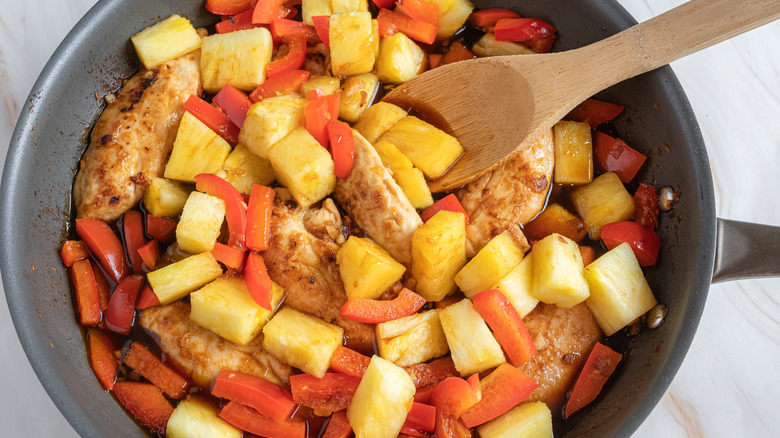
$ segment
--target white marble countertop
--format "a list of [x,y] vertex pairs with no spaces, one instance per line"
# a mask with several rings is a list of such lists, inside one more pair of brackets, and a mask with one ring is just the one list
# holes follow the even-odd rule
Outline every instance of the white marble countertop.
[[[687,357],[667,393],[636,433],[635,437],[691,437],[776,436],[780,431],[777,395],[780,389],[777,365],[780,361],[780,288],[780,278],[722,283],[711,287],[702,321]],[[780,225],[780,197],[771,177],[780,173],[780,37],[780,21],[671,64],[692,104],[705,139],[714,174],[718,215],[724,218]],[[70,29],[97,0],[0,0],[3,12],[0,16],[0,159],[5,157],[13,128],[24,100],[46,61]],[[77,436],[44,391],[27,360],[12,325],[5,300],[0,300],[0,435],[12,437],[56,436],[62,438]],[[640,22],[680,4],[682,0],[619,0]]]

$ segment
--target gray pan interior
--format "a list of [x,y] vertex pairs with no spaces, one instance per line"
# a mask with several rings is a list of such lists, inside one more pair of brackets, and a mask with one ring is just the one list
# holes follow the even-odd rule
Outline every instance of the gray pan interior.
[[[176,12],[188,17],[197,25],[208,25],[216,20],[201,7],[202,0],[105,0],[96,5],[71,32],[48,63],[29,96],[13,136],[3,173],[0,253],[3,282],[14,323],[31,364],[54,402],[82,437],[126,437],[142,435],[142,431],[100,387],[87,362],[82,334],[76,323],[67,276],[57,254],[70,229],[71,184],[90,129],[103,107],[102,96],[118,88],[122,80],[136,71],[138,64],[128,37],[154,22]],[[613,125],[624,139],[651,158],[638,179],[659,186],[680,186],[682,201],[674,212],[662,215],[660,231],[665,246],[658,265],[648,270],[646,275],[659,301],[668,305],[671,311],[663,327],[630,340],[620,333],[609,341],[628,349],[624,360],[598,400],[557,430],[558,436],[629,436],[651,411],[672,380],[685,355],[696,330],[711,279],[714,260],[716,223],[712,182],[706,151],[692,110],[671,69],[666,67],[615,86],[598,95],[601,99],[626,104],[626,111]],[[636,23],[616,2],[600,0],[527,0],[522,2],[476,1],[478,7],[507,7],[551,21],[561,30],[554,51],[578,47],[602,39]]]

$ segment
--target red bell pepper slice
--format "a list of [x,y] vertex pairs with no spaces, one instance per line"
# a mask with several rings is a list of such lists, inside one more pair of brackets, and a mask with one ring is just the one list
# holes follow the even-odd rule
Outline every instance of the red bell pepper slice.
[[482,397],[481,387],[478,374],[474,374],[467,380],[455,377],[447,378],[438,384],[431,395],[431,403],[436,409],[436,419],[435,432],[437,437],[444,438],[467,438],[472,436],[470,431],[458,418],[464,412],[479,402]]
[[498,41],[524,41],[543,38],[553,35],[557,31],[556,27],[538,18],[505,18],[497,21],[494,30],[495,39]]
[[624,106],[601,101],[594,99],[587,99],[576,107],[568,114],[562,120],[568,120],[587,123],[594,128],[603,123],[613,119],[619,115],[624,110]]
[[[644,267],[655,265],[660,251],[661,243],[660,236],[653,230],[647,228],[637,222],[627,221],[609,223],[599,228],[602,240],[607,248],[611,249],[625,242],[630,245],[640,265]],[[606,234],[602,234],[603,229]]]
[[340,373],[325,373],[321,379],[308,374],[299,374],[290,376],[289,381],[293,399],[297,404],[317,410],[336,412],[347,409],[362,378]]
[[156,240],[152,239],[138,249],[137,253],[148,270],[154,270],[158,261],[160,256],[159,252],[159,248],[158,244]]
[[218,15],[234,15],[251,9],[257,0],[206,0],[205,7],[208,11]]
[[320,37],[317,32],[314,26],[298,21],[282,18],[277,18],[272,21],[269,28],[274,41],[275,42],[280,42],[289,37],[298,37],[303,36],[308,44],[315,44],[321,41]]
[[75,299],[79,315],[79,322],[85,326],[95,326],[99,324],[101,319],[100,296],[92,265],[89,260],[84,259],[74,262],[71,272],[71,277],[73,282],[75,293]]
[[324,147],[328,149],[329,141],[327,130],[327,124],[338,119],[340,97],[339,93],[326,96],[321,95],[322,91],[318,89],[310,91],[308,95],[309,101],[304,109],[305,123],[306,130]]
[[92,218],[82,218],[76,220],[76,229],[78,234],[83,240],[92,254],[97,258],[100,264],[115,283],[121,281],[129,272],[123,245],[107,223],[101,220]]
[[330,17],[326,15],[324,16],[316,16],[312,17],[314,28],[319,38],[325,46],[329,48],[329,37]]
[[406,419],[401,429],[401,433],[406,433],[406,434],[418,437],[427,437],[429,434],[434,432],[436,420],[436,408],[430,405],[414,402],[411,409],[407,415]]
[[222,178],[216,175],[208,173],[202,173],[195,176],[196,190],[221,198],[225,202],[226,214],[226,219],[230,234],[228,240],[228,245],[240,248],[245,248],[245,240],[247,207],[241,194],[234,186]]
[[88,336],[89,356],[89,361],[94,373],[101,385],[106,390],[111,390],[116,380],[118,361],[114,351],[117,349],[117,343],[112,334],[96,328],[89,328],[87,331]]
[[143,229],[143,218],[141,213],[136,210],[128,210],[123,216],[123,223],[124,239],[128,257],[133,273],[138,274],[143,273],[143,261],[138,253],[138,249],[145,244]]
[[630,183],[645,162],[646,156],[628,146],[623,140],[614,138],[601,132],[595,132],[593,138],[595,161],[599,168],[605,172],[615,172],[619,177],[623,183]]
[[432,24],[424,21],[416,20],[408,16],[385,9],[380,9],[377,19],[380,29],[380,35],[384,37],[391,35],[395,33],[394,28],[396,28],[410,38],[417,41],[428,44],[432,44],[435,40],[438,30],[438,28]]
[[92,265],[93,271],[96,281],[98,290],[100,306],[101,311],[105,314],[110,298],[111,290],[111,286],[108,280],[105,275],[99,267]]
[[473,12],[469,18],[471,22],[474,26],[479,27],[487,31],[492,31],[498,21],[502,19],[513,19],[522,18],[521,15],[511,10],[503,8],[490,8]]
[[176,399],[181,399],[186,395],[190,387],[190,383],[163,362],[145,346],[138,342],[132,342],[129,349],[124,355],[123,362],[136,371],[164,392],[170,397]]
[[443,65],[459,61],[466,60],[475,59],[476,55],[467,48],[460,42],[453,42],[446,53],[441,60],[441,65]]
[[174,408],[165,397],[159,388],[151,384],[128,381],[119,381],[114,384],[113,391],[117,398],[123,406],[139,420],[157,434],[163,435],[165,431],[168,421],[173,412]]
[[491,289],[476,294],[473,298],[473,307],[487,323],[514,366],[520,366],[537,353],[533,340],[521,317],[509,301],[499,289]]
[[268,310],[272,310],[271,302],[273,291],[273,285],[266,268],[263,257],[252,250],[248,255],[245,264],[245,279],[248,290],[251,296],[259,305]]
[[288,53],[283,58],[277,59],[266,65],[266,74],[269,79],[286,71],[295,70],[300,70],[306,58],[306,50],[307,46],[305,37],[301,35],[283,38],[288,46]]
[[159,300],[152,290],[149,285],[145,285],[142,290],[140,296],[137,301],[136,308],[140,310],[159,305],[161,304]]
[[415,20],[426,22],[433,25],[438,31],[439,19],[439,5],[425,0],[401,0],[400,2],[396,2],[397,9]]
[[75,261],[85,259],[89,257],[89,253],[83,241],[68,240],[64,243],[60,253],[61,260],[68,267],[72,267]]
[[266,25],[252,23],[252,16],[254,12],[252,8],[243,12],[228,17],[215,25],[217,33],[222,34],[228,33],[236,31],[250,29],[259,27],[263,27]]
[[635,206],[634,221],[642,224],[645,228],[652,229],[656,229],[658,225],[659,215],[660,209],[658,199],[658,195],[654,187],[644,184],[640,184],[633,197]]
[[301,421],[288,421],[278,422],[271,420],[252,408],[235,401],[232,401],[225,405],[219,413],[220,417],[229,423],[238,428],[256,435],[268,438],[306,438],[306,423]]
[[584,246],[580,245],[579,248],[583,262],[583,266],[587,266],[595,260],[595,251],[592,247],[588,246]]
[[253,102],[249,99],[245,93],[227,83],[213,98],[213,102],[224,111],[227,116],[239,129],[243,126],[247,113]]
[[234,145],[238,143],[239,127],[229,120],[227,115],[196,95],[190,95],[183,105],[183,108],[227,141]]
[[394,4],[394,0],[372,0],[372,2],[376,5],[378,9],[390,9]]
[[594,400],[600,392],[604,385],[616,368],[622,358],[622,354],[616,352],[610,348],[600,343],[596,343],[589,355],[571,391],[568,401],[564,407],[563,414],[564,420]]
[[152,238],[164,243],[169,242],[174,238],[177,225],[177,221],[167,218],[156,217],[147,213],[146,218],[146,233]]
[[435,360],[431,362],[411,365],[403,367],[413,380],[416,388],[423,388],[433,384],[436,384],[450,377],[459,375],[451,358],[449,357]]
[[466,426],[473,427],[482,424],[499,416],[516,406],[532,393],[538,387],[537,383],[527,376],[520,369],[505,363],[498,367],[489,375],[482,380],[482,400],[459,416]]
[[349,124],[339,121],[332,121],[327,123],[326,128],[330,146],[332,157],[334,161],[334,172],[336,177],[343,179],[347,179],[350,175],[353,167],[354,153],[354,148],[352,130]]
[[260,377],[233,371],[222,371],[216,379],[211,392],[215,396],[228,399],[249,406],[271,420],[277,422],[284,422],[291,418],[296,406],[291,396],[279,386]]
[[308,80],[310,73],[305,70],[291,70],[279,74],[271,78],[269,78],[254,90],[248,97],[255,102],[271,97],[284,95],[294,93],[298,91],[303,83]]
[[440,65],[443,58],[443,54],[430,54],[429,57],[429,65],[431,69],[435,68]]
[[271,223],[275,194],[275,190],[266,186],[254,185],[250,194],[247,212],[246,239],[246,245],[249,249],[259,252],[267,250],[270,241]]
[[213,257],[219,262],[230,268],[240,271],[243,270],[246,257],[246,250],[241,249],[226,245],[216,242],[211,252]]
[[519,42],[523,45],[532,49],[537,53],[549,53],[551,50],[555,40],[555,35]]
[[339,315],[343,318],[370,324],[376,324],[396,319],[413,314],[423,307],[427,302],[425,298],[404,287],[397,297],[392,300],[381,300],[357,298],[349,298],[342,307]]
[[105,317],[106,328],[114,332],[126,335],[130,332],[134,319],[137,298],[144,280],[144,276],[140,275],[131,275],[126,277],[117,285],[112,294],[106,312],[106,319]]
[[371,359],[353,350],[343,346],[339,346],[331,357],[330,364],[332,370],[336,372],[352,376],[359,377],[363,376],[370,362]]
[[350,438],[352,435],[352,428],[348,420],[345,409],[332,414],[321,438]]
[[431,218],[437,213],[442,210],[450,211],[464,214],[465,221],[468,225],[469,218],[456,196],[453,194],[449,194],[423,211],[421,215],[423,222],[427,222]]
[[256,2],[258,4],[255,6],[252,18],[252,22],[256,24],[271,24],[275,19],[288,17],[293,12],[290,7],[286,4],[286,0],[264,0]]

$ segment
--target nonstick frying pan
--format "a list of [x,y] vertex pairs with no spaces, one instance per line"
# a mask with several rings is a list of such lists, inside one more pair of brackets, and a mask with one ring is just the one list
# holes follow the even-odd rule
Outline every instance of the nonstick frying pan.
[[[64,41],[33,88],[14,133],[2,181],[3,210],[0,217],[0,266],[11,314],[31,364],[55,403],[81,436],[140,436],[141,430],[99,386],[87,364],[83,340],[75,318],[68,279],[56,253],[69,233],[71,184],[90,129],[102,109],[102,102],[94,97],[114,90],[139,67],[128,37],[173,12],[187,16],[198,25],[212,24],[215,18],[202,9],[202,1],[111,0],[99,2]],[[673,213],[662,215],[660,231],[665,246],[659,264],[646,272],[657,299],[671,308],[665,323],[655,331],[645,330],[639,337],[626,340],[626,357],[600,398],[558,432],[567,436],[625,436],[634,431],[654,407],[676,374],[695,332],[711,281],[767,273],[780,257],[780,230],[716,219],[711,173],[704,145],[691,109],[672,71],[667,67],[610,88],[598,96],[602,99],[626,104],[626,112],[613,125],[623,138],[652,158],[637,179],[657,185],[679,186],[682,196]],[[521,2],[477,1],[477,7],[511,7],[555,23],[562,31],[554,50],[563,50],[592,43],[635,23],[616,2],[596,0],[574,2],[534,0]],[[650,110],[659,103],[662,110]]]

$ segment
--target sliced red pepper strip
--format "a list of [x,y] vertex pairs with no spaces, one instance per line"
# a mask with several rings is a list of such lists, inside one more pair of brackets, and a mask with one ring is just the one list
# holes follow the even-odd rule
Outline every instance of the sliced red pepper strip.
[[282,18],[277,18],[272,21],[269,28],[273,38],[274,42],[280,42],[289,37],[298,37],[303,36],[308,44],[315,44],[320,42],[320,38],[314,26],[298,21]]
[[291,8],[286,5],[286,0],[261,0],[263,1],[258,1],[253,13],[252,22],[256,24],[271,24],[275,19],[288,17],[292,13]]
[[183,108],[227,141],[234,145],[238,143],[239,128],[232,122],[228,119],[227,115],[196,95],[190,95],[183,105]]
[[250,433],[268,438],[306,438],[306,423],[301,421],[290,421],[276,422],[264,416],[254,409],[235,401],[232,401],[223,407],[219,414],[220,417],[234,426]]
[[97,284],[99,297],[100,307],[101,311],[105,314],[110,298],[111,290],[111,286],[108,280],[105,275],[100,268],[100,267],[93,265],[93,271]]
[[616,368],[622,358],[622,354],[616,352],[610,348],[600,343],[596,343],[589,355],[571,391],[568,401],[564,407],[563,414],[564,420],[594,400],[600,392],[604,385]]
[[329,48],[329,37],[330,17],[325,15],[326,16],[313,16],[312,19],[315,31],[322,42],[325,46]]
[[62,262],[68,267],[72,267],[75,261],[85,259],[89,257],[89,253],[86,246],[83,241],[68,240],[63,245],[60,255]]
[[214,258],[219,262],[230,268],[240,271],[243,270],[246,257],[246,250],[241,249],[226,245],[216,242],[211,252]]
[[221,198],[225,203],[226,212],[225,216],[230,234],[227,245],[239,248],[245,248],[245,238],[247,207],[241,194],[234,186],[222,178],[216,175],[208,173],[203,173],[195,176],[196,188],[198,191]]
[[376,324],[396,319],[413,314],[423,307],[427,302],[425,298],[404,287],[397,297],[392,300],[382,300],[355,298],[348,299],[342,307],[339,315],[343,318],[365,323]]
[[105,317],[106,328],[117,333],[126,335],[130,332],[134,319],[137,298],[144,281],[144,276],[140,275],[132,275],[124,278],[117,286],[112,294],[106,312],[106,319]]
[[491,289],[476,294],[473,298],[473,307],[487,323],[514,366],[520,366],[537,353],[533,340],[521,317],[509,301],[499,289]]
[[416,388],[422,388],[442,381],[449,377],[458,376],[459,374],[456,369],[453,360],[449,357],[435,360],[431,362],[411,365],[403,367],[413,380]]
[[329,141],[327,130],[327,123],[338,120],[338,111],[340,99],[340,94],[336,94],[325,96],[320,96],[321,90],[318,89],[310,91],[308,97],[309,101],[304,109],[305,123],[306,130],[324,147],[328,149]]
[[270,239],[271,222],[275,195],[275,190],[265,186],[258,185],[254,185],[250,194],[249,202],[247,212],[246,241],[246,246],[253,251],[261,252],[267,250]]
[[347,409],[362,378],[340,373],[325,373],[321,379],[308,374],[299,374],[290,376],[289,381],[293,399],[297,404],[319,410],[335,412]]
[[425,0],[402,0],[395,3],[398,9],[399,10],[410,17],[416,20],[426,22],[434,26],[435,26],[438,31],[439,19],[439,5]]
[[463,213],[465,218],[465,221],[468,225],[469,218],[456,196],[453,194],[449,194],[423,211],[421,215],[423,222],[426,222],[441,210]]
[[99,324],[101,319],[100,296],[92,265],[89,260],[77,260],[73,265],[71,272],[71,277],[73,282],[76,302],[79,315],[79,322],[85,326],[95,326]]
[[119,381],[114,384],[113,391],[117,398],[123,406],[139,420],[153,431],[160,435],[164,434],[167,423],[174,410],[159,388],[151,384],[128,381]]
[[218,15],[236,15],[253,7],[253,3],[257,0],[206,0],[205,7],[208,11]]
[[623,183],[630,183],[645,162],[646,156],[628,146],[623,140],[614,138],[601,132],[595,132],[593,139],[593,150],[598,168],[604,172],[615,172],[620,178]]
[[249,406],[271,420],[277,422],[284,422],[291,418],[296,406],[290,394],[284,391],[281,387],[262,378],[252,375],[231,371],[222,371],[216,379],[211,392],[215,396],[228,399]]
[[328,136],[332,157],[334,161],[334,172],[336,177],[343,179],[347,179],[350,175],[353,167],[354,153],[353,135],[350,125],[344,122],[338,121],[332,121],[327,123],[326,130]]
[[143,273],[143,261],[138,253],[138,249],[145,244],[143,229],[143,216],[138,210],[129,210],[123,214],[123,226],[125,245],[130,263],[133,273],[138,274]]
[[640,223],[646,228],[653,230],[657,228],[658,224],[660,209],[658,199],[658,195],[654,187],[644,184],[640,184],[633,197],[635,206],[634,221]]
[[576,107],[562,119],[586,123],[595,128],[599,125],[616,117],[624,110],[624,106],[601,101],[594,99],[587,99]]
[[236,31],[250,29],[259,27],[263,27],[266,25],[252,23],[252,16],[254,12],[252,8],[245,11],[226,18],[215,25],[217,33],[222,34],[228,33]]
[[583,266],[587,266],[595,260],[595,251],[592,247],[588,246],[584,246],[580,245],[579,248],[583,262]]
[[92,218],[82,218],[76,220],[76,229],[78,234],[86,244],[90,251],[98,260],[100,264],[115,283],[121,281],[129,272],[123,245],[107,223],[101,220]]
[[150,270],[154,270],[158,261],[160,256],[158,243],[156,240],[152,239],[138,249],[137,253],[142,260],[143,264]]
[[137,301],[136,306],[137,309],[144,309],[155,306],[160,305],[160,301],[154,293],[149,285],[145,285],[142,290],[140,296]]
[[87,331],[88,335],[89,355],[89,361],[94,373],[101,385],[106,390],[111,390],[116,380],[118,361],[114,351],[117,349],[117,343],[112,334],[96,328],[89,328]]
[[253,103],[245,93],[227,83],[213,98],[214,104],[221,108],[227,116],[239,129],[242,127],[248,111]]
[[164,392],[169,396],[175,399],[181,399],[186,395],[190,387],[190,383],[169,367],[147,348],[139,342],[132,342],[122,361]]
[[471,431],[457,418],[464,412],[479,402],[482,397],[481,387],[478,374],[474,374],[468,381],[455,377],[447,378],[438,384],[431,395],[431,403],[436,409],[436,420],[435,431],[437,437],[446,438],[466,438],[471,437]]
[[553,35],[557,31],[556,27],[538,18],[505,18],[497,21],[494,30],[495,39],[498,41],[524,41],[543,38]]
[[417,390],[414,397],[414,401],[418,403],[426,404],[430,404],[431,395],[434,389],[436,384],[432,384],[425,387],[419,388]]
[[522,18],[519,14],[511,10],[503,8],[490,8],[485,10],[474,11],[469,18],[471,22],[474,26],[482,28],[488,31],[492,31],[498,21],[502,19],[513,18]]
[[269,78],[254,90],[249,96],[255,103],[267,98],[294,93],[298,91],[303,83],[309,79],[310,73],[305,70],[290,70],[281,73],[271,78]]
[[370,362],[371,359],[353,350],[343,346],[339,346],[331,357],[330,365],[332,370],[341,373],[357,377],[362,377],[366,370]]
[[441,65],[443,65],[459,61],[466,60],[475,59],[476,55],[468,49],[460,42],[453,42],[446,53],[441,60]]
[[555,35],[545,37],[519,42],[523,45],[532,49],[537,53],[549,53],[555,40]]
[[443,58],[443,54],[430,54],[429,57],[429,64],[431,69],[435,68],[440,65]]
[[387,36],[382,34],[381,30],[396,28],[410,38],[417,41],[428,44],[432,44],[435,40],[438,31],[437,27],[430,23],[414,19],[405,15],[391,11],[388,9],[380,9],[377,19],[380,29],[380,35]]
[[352,436],[352,428],[349,422],[346,414],[346,410],[341,410],[332,414],[321,438],[348,438]]
[[[599,228],[602,240],[608,249],[612,249],[626,241],[631,247],[641,267],[642,266],[651,266],[655,265],[660,251],[661,243],[660,236],[653,230],[647,228],[637,222],[629,221],[609,223]],[[603,229],[605,234],[601,234]]]
[[167,218],[156,217],[147,213],[146,218],[146,232],[150,237],[164,243],[169,242],[174,239],[177,225],[177,221]]
[[271,300],[273,292],[273,287],[272,282],[267,272],[263,257],[257,253],[251,250],[248,254],[245,264],[245,279],[248,290],[251,296],[259,305],[268,310],[273,310],[271,306]]
[[372,0],[373,3],[380,9],[384,8],[387,9],[391,8],[394,4],[394,0]]
[[537,383],[524,374],[521,370],[511,365],[504,363],[498,367],[489,375],[482,380],[482,400],[463,413],[460,418],[467,427],[474,427],[496,418],[514,407],[525,399],[537,388]]
[[283,38],[288,46],[288,53],[283,58],[277,59],[266,65],[266,74],[269,79],[286,71],[295,70],[300,70],[306,57],[306,38],[302,35]]
[[401,429],[401,432],[414,436],[421,437],[427,437],[426,433],[433,433],[435,428],[436,416],[436,408],[430,405],[414,402],[411,409],[407,415],[406,419]]

